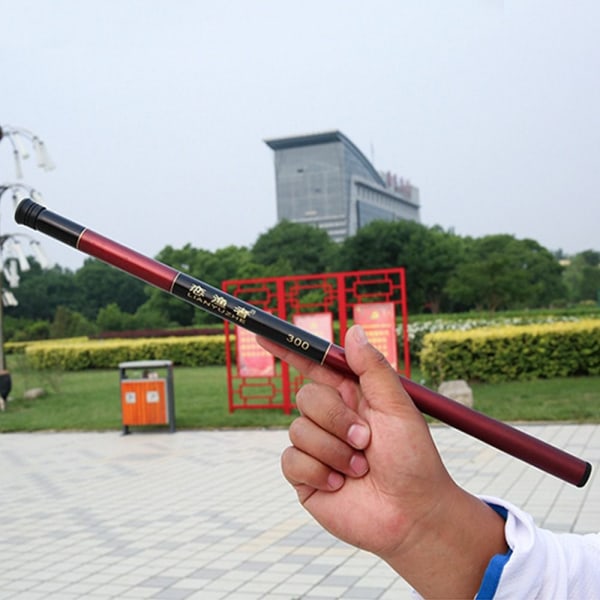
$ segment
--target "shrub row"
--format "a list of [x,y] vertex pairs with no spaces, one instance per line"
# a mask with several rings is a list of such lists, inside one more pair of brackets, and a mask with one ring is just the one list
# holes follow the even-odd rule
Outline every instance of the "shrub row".
[[[425,334],[423,350],[419,355],[423,374],[433,382],[459,378],[474,381],[498,381],[563,375],[594,374],[600,372],[600,320],[587,320],[571,323],[540,324],[525,326],[510,326],[505,322],[498,326],[462,331],[443,331]],[[8,353],[25,353],[32,368],[43,369],[79,370],[89,368],[116,368],[120,362],[138,360],[171,360],[176,364],[186,366],[225,365],[224,335],[204,336],[93,340],[86,338],[7,343],[4,350]]]
[[600,320],[589,319],[571,323],[567,322],[479,329],[468,331],[449,331],[427,334],[424,339],[423,348],[420,354],[420,366],[425,377],[436,384],[446,380],[461,379],[472,381],[494,382],[581,375],[600,375]]
[[53,346],[59,346],[76,344],[85,342],[90,339],[86,336],[80,336],[78,337],[64,338],[58,339],[27,341],[12,341],[4,343],[4,350],[6,354],[25,354],[28,347],[33,346],[41,348],[48,345]]
[[192,366],[225,365],[225,335],[219,336],[205,336],[141,339],[132,339],[90,340],[71,342],[53,342],[29,343],[25,349],[28,364],[34,369],[56,369],[72,371],[94,368],[117,368],[120,362],[143,360],[171,360],[175,365]]
[[[411,358],[417,360],[423,346],[423,340],[427,334],[442,331],[465,331],[487,327],[492,327],[562,322],[574,322],[587,319],[600,319],[600,311],[547,311],[538,310],[516,313],[504,312],[495,314],[461,313],[431,316],[427,318],[423,315],[415,315],[410,317],[407,330],[410,347]],[[403,334],[402,327],[398,326],[397,334],[401,344]]]

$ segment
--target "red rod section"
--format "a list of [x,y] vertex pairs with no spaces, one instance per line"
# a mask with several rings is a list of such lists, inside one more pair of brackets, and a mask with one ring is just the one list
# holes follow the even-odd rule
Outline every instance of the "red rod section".
[[179,272],[170,267],[143,255],[88,229],[84,229],[78,239],[76,249],[97,258],[165,291],[170,292],[174,281]]

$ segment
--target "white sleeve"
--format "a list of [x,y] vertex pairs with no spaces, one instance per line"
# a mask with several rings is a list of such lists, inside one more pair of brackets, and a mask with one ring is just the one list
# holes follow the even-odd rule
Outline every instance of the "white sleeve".
[[584,534],[556,533],[537,527],[530,515],[501,499],[485,496],[479,497],[506,517],[505,533],[509,554],[493,558],[486,572],[477,599],[490,598],[498,600],[521,598],[534,599],[587,599],[600,598],[600,534]]

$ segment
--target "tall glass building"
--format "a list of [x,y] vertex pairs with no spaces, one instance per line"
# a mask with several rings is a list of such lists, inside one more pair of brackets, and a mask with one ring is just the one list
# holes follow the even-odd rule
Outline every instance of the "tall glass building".
[[357,230],[373,220],[408,220],[419,221],[419,193],[416,187],[390,173],[379,173],[365,156],[345,135],[338,130],[292,137],[264,140],[274,152],[278,219],[314,225],[327,231],[333,240],[340,241],[355,234]]

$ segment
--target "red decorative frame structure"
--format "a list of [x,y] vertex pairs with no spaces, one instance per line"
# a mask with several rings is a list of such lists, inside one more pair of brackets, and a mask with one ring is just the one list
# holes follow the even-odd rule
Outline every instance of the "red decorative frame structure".
[[[396,268],[345,272],[246,279],[227,280],[222,283],[222,290],[290,322],[295,314],[322,312],[332,312],[338,327],[334,340],[337,344],[343,344],[345,333],[350,325],[353,307],[360,304],[383,302],[393,303],[396,308],[396,318],[401,317],[402,348],[399,354],[399,373],[410,378],[410,362],[407,326],[408,320],[406,299],[405,270],[401,268]],[[240,409],[280,409],[289,415],[295,406],[292,397],[302,384],[302,377],[285,363],[277,360],[274,376],[256,377],[242,376],[238,371],[233,352],[235,337],[235,328],[226,321],[225,325],[229,412]]]

